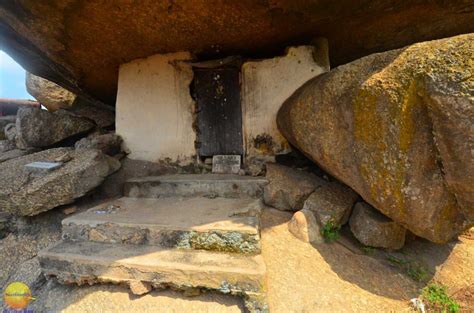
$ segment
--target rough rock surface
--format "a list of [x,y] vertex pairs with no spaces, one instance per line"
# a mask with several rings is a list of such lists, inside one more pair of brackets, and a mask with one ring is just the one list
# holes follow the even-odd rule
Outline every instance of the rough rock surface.
[[[4,132],[6,140],[15,141],[16,141],[17,134],[16,129],[16,124],[14,123],[8,123],[4,128]],[[15,123],[15,120],[14,121]]]
[[327,37],[331,45],[331,61],[335,64],[342,64],[373,52],[384,51],[420,41],[446,37],[473,31],[474,11],[469,1],[463,0],[437,1],[402,1],[398,0],[304,1],[285,0],[269,1],[161,1],[152,0],[132,1],[75,1],[51,0],[49,1],[5,1],[0,3],[0,40],[3,49],[12,54],[29,71],[65,86],[87,91],[102,100],[112,104],[116,95],[118,68],[120,64],[157,53],[182,51],[201,52],[209,55],[224,54],[280,53],[285,47],[296,43],[309,42],[316,36]]
[[358,202],[355,206],[349,222],[350,228],[355,237],[363,244],[370,247],[378,247],[392,249],[398,249],[402,248],[405,242],[406,229],[402,227],[382,214],[366,203],[362,202]]
[[121,137],[113,133],[99,135],[91,136],[87,137],[80,140],[75,144],[75,149],[79,150],[90,149],[96,149],[101,151],[105,154],[113,156],[119,154],[121,151],[121,147],[122,141]]
[[18,111],[16,123],[17,138],[17,144],[19,148],[36,147],[47,147],[60,142],[70,137],[86,133],[94,128],[95,124],[89,120],[71,114],[64,110],[59,110],[53,113],[36,108],[23,108]]
[[30,154],[38,151],[38,149],[33,148],[30,148],[26,149],[14,149],[1,153],[0,154],[0,163],[16,158]]
[[51,112],[57,111],[59,109],[67,109],[72,107],[74,102],[76,98],[75,94],[54,83],[40,77],[34,75],[30,73],[26,73],[26,87],[29,94],[31,95],[39,102]]
[[[117,170],[120,166],[120,162],[95,150],[76,151],[68,148],[56,148],[13,159],[0,164],[0,206],[3,210],[16,215],[31,216],[51,209],[61,205],[71,203],[102,183],[105,177]],[[67,154],[72,158],[58,169],[43,173],[32,173],[25,169],[25,165],[37,161],[54,161],[59,158],[63,158]]]
[[474,223],[474,163],[471,158],[474,147],[474,130],[472,122],[474,118],[474,33],[441,40],[421,43],[397,50],[371,55],[339,67],[308,82],[293,94],[284,104],[278,114],[279,128],[289,141],[323,168],[356,191],[370,204],[417,235],[438,243],[445,242]]
[[320,228],[318,223],[313,213],[306,209],[305,209],[295,212],[292,218],[288,223],[288,230],[297,238],[304,242],[323,242],[324,240],[320,232]]
[[313,212],[319,225],[323,226],[331,222],[335,225],[343,225],[348,221],[352,208],[358,197],[358,195],[348,187],[336,182],[328,182],[328,183],[316,189],[308,198],[305,202],[303,209]]
[[298,211],[302,209],[305,201],[314,190],[325,183],[325,181],[311,173],[276,164],[268,163],[266,167],[266,177],[269,182],[264,189],[264,203],[280,210],[293,211]]
[[7,140],[0,140],[0,154],[11,150],[16,149],[16,146],[14,142]]
[[113,126],[115,123],[115,112],[107,107],[100,107],[99,104],[86,100],[79,96],[76,100],[73,107],[69,111],[73,112],[74,114],[91,120],[98,126],[102,128],[107,128]]
[[17,116],[0,116],[0,140],[8,139],[7,138],[7,136],[4,130],[7,125],[11,123],[15,123],[16,117]]

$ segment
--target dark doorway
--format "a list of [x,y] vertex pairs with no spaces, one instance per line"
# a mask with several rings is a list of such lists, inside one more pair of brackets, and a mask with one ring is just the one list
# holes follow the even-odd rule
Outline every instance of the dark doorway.
[[239,68],[231,68],[214,68],[210,69],[196,68],[194,72],[195,73],[194,88],[197,104],[197,115],[199,150],[200,157],[208,157],[216,155],[243,155],[242,130],[242,116],[240,100]]

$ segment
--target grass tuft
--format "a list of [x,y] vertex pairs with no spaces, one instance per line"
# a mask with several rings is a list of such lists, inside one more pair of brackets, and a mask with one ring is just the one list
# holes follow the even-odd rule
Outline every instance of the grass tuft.
[[335,240],[339,237],[340,225],[337,225],[335,224],[331,221],[330,221],[322,227],[321,232],[321,233],[323,237],[327,242],[331,242]]
[[447,295],[447,288],[444,286],[433,284],[431,284],[422,289],[422,298],[426,301],[429,309],[436,312],[449,313],[456,313],[460,312],[460,305],[453,299]]

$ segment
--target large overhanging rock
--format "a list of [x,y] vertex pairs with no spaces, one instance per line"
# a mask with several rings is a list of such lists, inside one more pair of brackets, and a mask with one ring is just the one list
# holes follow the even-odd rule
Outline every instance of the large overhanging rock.
[[45,79],[27,72],[26,79],[26,86],[29,93],[50,112],[54,112],[63,109],[73,112],[75,115],[84,117],[93,121],[98,127],[106,128],[115,124],[115,115],[113,108],[109,107],[98,101],[76,95],[76,94],[46,79]]
[[[97,150],[83,150],[79,151],[68,148],[56,148],[13,159],[0,164],[0,209],[16,215],[27,216],[33,216],[61,205],[67,204],[82,196],[102,183],[105,178],[120,167],[120,162],[115,159],[105,155]],[[33,172],[24,166],[33,162],[53,162],[61,159],[65,163],[57,169],[50,171],[43,171]]]
[[284,104],[278,114],[279,128],[288,140],[327,171],[357,191],[364,199],[383,213],[421,237],[440,243],[447,241],[474,223],[474,163],[472,157],[474,146],[474,33],[440,40],[420,43],[402,49],[371,55],[339,67],[308,82],[293,94]]
[[257,56],[283,53],[285,46],[307,44],[315,37],[327,37],[331,48],[331,60],[333,64],[341,64],[371,53],[397,48],[419,41],[441,38],[474,31],[474,10],[468,0],[433,1],[365,0],[348,0],[344,1],[324,0],[300,1],[294,0],[260,1],[241,0],[229,1],[182,0],[100,1],[77,0],[73,1],[55,0],[44,1],[20,0],[14,1],[0,1],[0,48],[7,51],[30,72],[53,81],[78,93],[84,91],[110,104],[115,103],[118,69],[120,64],[159,53],[189,51],[209,57],[236,54]]

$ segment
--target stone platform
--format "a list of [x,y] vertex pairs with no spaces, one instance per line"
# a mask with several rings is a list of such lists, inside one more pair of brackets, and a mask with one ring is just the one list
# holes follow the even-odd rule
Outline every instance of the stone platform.
[[254,254],[260,252],[259,224],[259,217],[262,206],[261,201],[257,199],[247,198],[232,199],[222,198],[209,199],[204,197],[186,198],[177,198],[173,197],[154,199],[125,197],[108,202],[63,220],[63,239],[75,241],[89,241],[128,244],[146,244],[172,248],[197,249]]
[[263,194],[263,189],[267,182],[264,178],[226,174],[185,174],[181,175],[169,175],[149,177],[133,179],[126,182],[124,186],[124,195],[128,197],[160,198],[163,197],[195,197],[199,196],[232,198],[247,197],[260,198]]

